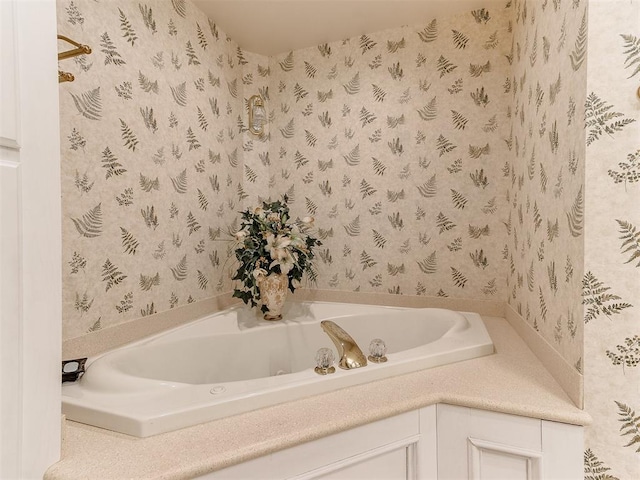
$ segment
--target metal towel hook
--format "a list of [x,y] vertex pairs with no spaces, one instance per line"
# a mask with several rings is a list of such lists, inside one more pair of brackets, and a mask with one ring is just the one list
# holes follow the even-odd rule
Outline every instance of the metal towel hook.
[[[57,38],[66,42],[74,46],[75,48],[64,52],[58,53],[58,61],[62,60],[85,54],[92,54],[92,49],[88,45],[84,45],[77,42],[65,36],[61,35],[57,35]],[[59,83],[69,81],[73,81],[74,77],[71,73],[65,72],[59,70]]]

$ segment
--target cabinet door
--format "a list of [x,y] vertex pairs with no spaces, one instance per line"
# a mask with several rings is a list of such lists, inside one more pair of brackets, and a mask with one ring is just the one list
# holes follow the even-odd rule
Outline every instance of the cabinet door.
[[419,430],[419,412],[414,411],[352,429],[239,464],[199,478],[204,479],[261,479],[292,479],[301,480],[320,479],[327,480],[331,479],[408,480],[416,480],[416,446],[420,439]]
[[446,405],[437,405],[438,459],[438,480],[458,480],[466,478],[476,480],[534,480],[542,478],[542,459],[541,426],[540,420]]
[[372,480],[376,479],[385,480],[415,480],[415,469],[412,465],[416,446],[415,440],[414,443],[394,445],[379,450],[370,451],[354,457],[347,458],[335,463],[313,471],[291,478],[298,480]]

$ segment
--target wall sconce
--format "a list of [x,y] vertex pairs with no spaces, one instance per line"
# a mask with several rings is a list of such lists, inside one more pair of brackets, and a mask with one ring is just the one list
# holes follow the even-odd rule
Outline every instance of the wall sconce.
[[267,121],[267,117],[263,99],[260,95],[255,95],[250,97],[248,102],[249,118],[249,131],[255,135],[262,135],[264,131],[264,126]]

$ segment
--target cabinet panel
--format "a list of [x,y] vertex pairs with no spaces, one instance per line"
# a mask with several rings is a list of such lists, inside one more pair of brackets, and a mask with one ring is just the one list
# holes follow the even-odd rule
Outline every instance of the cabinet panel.
[[476,480],[539,480],[541,476],[542,453],[538,451],[524,449],[502,444],[472,438],[468,438],[468,463],[469,478]]
[[326,476],[353,466],[355,472],[364,472],[369,470],[369,463],[377,464],[376,458],[382,456],[389,459],[392,466],[397,469],[402,478],[407,478],[407,471],[411,476],[415,470],[412,464],[415,458],[411,445],[419,441],[419,411],[413,411],[336,434],[284,450],[209,474],[199,478],[206,479],[277,479],[294,478],[298,479],[327,478],[340,478],[337,472],[334,477]]
[[327,480],[372,480],[376,479],[385,480],[413,480],[408,477],[407,463],[410,457],[409,451],[415,447],[412,445],[370,457],[365,460],[351,464],[327,474],[323,474],[319,476],[297,477],[297,479],[302,480],[308,478]]
[[562,480],[569,480],[582,479],[584,474],[583,469],[583,448],[584,444],[583,431],[582,427],[560,423],[547,421],[542,421],[542,440],[544,457],[543,472],[543,478],[547,479]]
[[436,404],[420,409],[420,441],[416,452],[417,476],[418,480],[437,480],[437,431]]
[[437,405],[438,459],[438,476],[439,480],[482,479],[522,479],[533,480],[540,477],[540,466],[542,452],[541,443],[541,424],[540,420],[446,405]]

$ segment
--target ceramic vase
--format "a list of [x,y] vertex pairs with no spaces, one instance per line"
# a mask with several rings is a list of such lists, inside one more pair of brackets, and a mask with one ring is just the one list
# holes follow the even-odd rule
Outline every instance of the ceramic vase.
[[271,273],[258,279],[258,285],[260,292],[260,302],[268,309],[264,314],[264,319],[272,321],[282,319],[282,309],[286,299],[288,283],[288,277],[284,274]]

